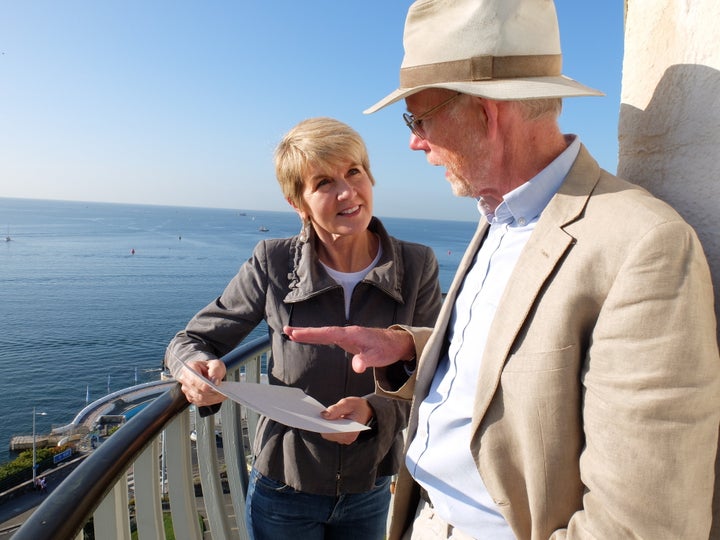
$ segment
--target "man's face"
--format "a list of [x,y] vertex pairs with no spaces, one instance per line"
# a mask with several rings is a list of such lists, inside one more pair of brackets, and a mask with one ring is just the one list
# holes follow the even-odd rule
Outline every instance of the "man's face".
[[[410,149],[424,151],[429,164],[446,167],[445,177],[451,185],[453,192],[456,196],[479,197],[486,189],[489,182],[489,166],[488,151],[484,128],[485,120],[482,109],[472,96],[463,95],[444,106],[422,121],[421,128],[422,138],[413,133],[410,138]],[[417,117],[451,97],[455,92],[441,89],[427,89],[405,99],[408,111]]]

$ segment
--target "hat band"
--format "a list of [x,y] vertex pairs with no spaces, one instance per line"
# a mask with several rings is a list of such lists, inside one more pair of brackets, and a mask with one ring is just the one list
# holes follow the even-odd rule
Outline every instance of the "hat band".
[[466,81],[480,81],[484,80],[529,77],[560,76],[562,67],[562,55],[550,55],[496,56],[486,55],[466,59],[420,65],[400,69],[400,88],[407,88],[445,82]]

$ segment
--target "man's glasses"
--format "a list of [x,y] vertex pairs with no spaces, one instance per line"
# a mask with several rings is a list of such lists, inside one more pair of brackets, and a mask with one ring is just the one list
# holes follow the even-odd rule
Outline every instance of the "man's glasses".
[[403,113],[403,119],[408,127],[414,135],[421,139],[425,139],[425,133],[422,126],[422,122],[441,108],[445,106],[461,95],[461,93],[458,93],[416,117],[410,113]]

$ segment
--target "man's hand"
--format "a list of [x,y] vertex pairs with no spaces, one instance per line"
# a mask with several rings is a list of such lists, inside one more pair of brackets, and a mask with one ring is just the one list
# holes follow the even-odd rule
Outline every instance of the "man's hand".
[[224,401],[225,397],[192,373],[191,370],[199,373],[207,379],[217,384],[223,379],[226,373],[226,368],[224,362],[217,360],[211,360],[209,361],[188,361],[177,375],[176,378],[181,384],[181,388],[188,401],[198,406],[208,406]]
[[336,345],[353,355],[352,366],[354,371],[361,373],[370,367],[382,367],[390,365],[400,360],[413,358],[415,354],[414,342],[410,333],[399,329],[391,329],[369,328],[358,326],[348,326],[342,327],[336,326],[312,328],[308,327],[287,327],[283,328],[286,336],[293,341],[313,344]]
[[[365,398],[357,397],[348,397],[342,399],[322,412],[322,416],[327,420],[335,420],[343,418],[352,420],[366,425],[374,415],[373,409]],[[352,444],[357,438],[361,432],[351,432],[347,433],[322,433],[321,435],[324,439],[346,445]]]

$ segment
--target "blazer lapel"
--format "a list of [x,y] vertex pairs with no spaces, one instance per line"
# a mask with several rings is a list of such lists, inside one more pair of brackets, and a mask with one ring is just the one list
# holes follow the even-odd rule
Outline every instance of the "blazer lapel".
[[416,402],[423,400],[427,394],[433,378],[443,347],[448,326],[452,313],[457,295],[465,276],[472,265],[478,250],[486,234],[489,225],[486,219],[482,217],[474,235],[463,256],[444,301],[431,335],[424,349],[418,364],[418,371],[415,389]]
[[502,370],[517,336],[520,331],[544,284],[575,239],[564,230],[565,226],[579,217],[593,188],[599,179],[599,167],[583,145],[578,156],[561,187],[543,212],[515,267],[500,301],[490,329],[488,340],[482,359],[473,415],[473,432],[477,433],[481,422],[498,387]]

